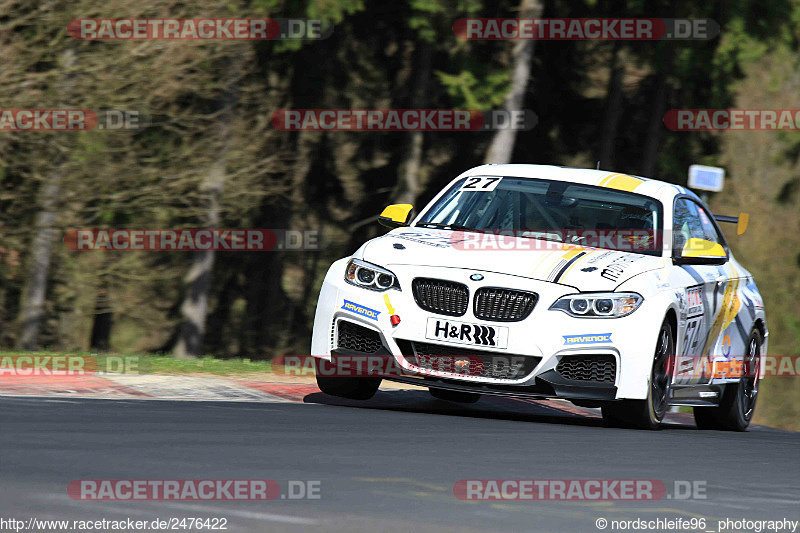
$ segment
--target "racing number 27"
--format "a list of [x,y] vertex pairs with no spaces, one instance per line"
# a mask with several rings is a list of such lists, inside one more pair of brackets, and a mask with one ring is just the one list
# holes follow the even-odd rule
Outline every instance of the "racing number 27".
[[461,188],[461,190],[476,191],[493,191],[502,178],[500,177],[470,177]]

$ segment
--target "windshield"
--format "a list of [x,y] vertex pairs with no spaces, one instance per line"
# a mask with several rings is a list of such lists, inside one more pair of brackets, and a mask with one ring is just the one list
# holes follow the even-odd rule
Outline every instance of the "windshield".
[[[460,180],[430,208],[415,225],[419,226],[458,230],[472,230],[502,232],[511,231],[515,236],[552,240],[601,248],[621,249],[651,255],[660,255],[661,251],[659,236],[662,222],[662,207],[659,201],[643,195],[601,187],[565,182],[513,177],[482,177],[474,176]],[[628,246],[617,247],[618,240],[608,236],[626,235],[623,240],[629,245],[632,234],[638,235],[638,244],[632,248]]]

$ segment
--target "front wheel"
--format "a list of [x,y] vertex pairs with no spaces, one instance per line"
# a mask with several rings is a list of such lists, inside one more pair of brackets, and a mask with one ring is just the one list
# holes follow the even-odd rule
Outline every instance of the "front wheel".
[[725,385],[719,407],[694,407],[694,416],[696,424],[699,429],[712,429],[734,431],[745,431],[749,425],[754,413],[758,391],[758,381],[760,369],[760,360],[762,340],[760,332],[755,328],[748,339],[747,350],[743,363],[743,375],[739,382]]
[[624,427],[655,430],[659,428],[667,409],[668,394],[671,383],[671,370],[670,366],[675,354],[675,348],[674,331],[666,318],[660,329],[653,359],[652,369],[649,381],[648,394],[646,400],[623,400],[612,402],[602,407],[602,414],[605,424],[612,427]]
[[320,370],[322,366],[329,362],[320,358],[315,358],[316,381],[319,389],[324,393],[333,396],[355,400],[367,400],[373,397],[376,393],[382,380],[381,378],[367,377],[346,377],[324,376]]

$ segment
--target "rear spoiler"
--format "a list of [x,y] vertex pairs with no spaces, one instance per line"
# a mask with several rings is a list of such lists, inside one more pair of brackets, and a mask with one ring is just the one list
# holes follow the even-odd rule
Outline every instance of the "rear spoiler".
[[732,223],[737,224],[737,235],[742,235],[746,231],[749,221],[749,213],[740,213],[738,217],[727,216],[721,215],[713,215],[715,220],[719,222]]

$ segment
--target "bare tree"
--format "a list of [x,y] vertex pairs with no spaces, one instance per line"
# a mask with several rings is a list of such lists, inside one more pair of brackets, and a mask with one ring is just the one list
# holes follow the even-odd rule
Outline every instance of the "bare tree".
[[648,125],[643,152],[642,175],[648,177],[655,177],[656,167],[658,159],[658,148],[663,128],[663,120],[670,89],[669,77],[672,63],[672,48],[661,48],[657,56],[657,72],[655,82],[655,93],[653,99],[652,111]]
[[615,148],[617,140],[619,122],[622,116],[623,80],[625,73],[624,62],[620,61],[620,52],[619,41],[616,41],[613,49],[610,68],[610,74],[607,93],[604,119],[600,142],[600,149],[598,157],[601,167],[605,169],[613,169],[615,162]]
[[[420,173],[423,150],[424,133],[420,131],[409,132],[409,142],[403,160],[399,166],[399,174],[397,184],[392,194],[392,203],[413,204],[418,196],[420,188]],[[419,66],[416,70],[416,80],[412,102],[412,108],[425,108],[428,97],[429,80],[431,75],[431,45],[424,40],[420,40]]]
[[[184,279],[185,293],[181,308],[181,321],[177,342],[173,351],[177,358],[195,358],[202,354],[203,342],[209,310],[209,296],[211,292],[215,250],[200,250],[193,252],[192,263]],[[225,94],[217,130],[217,138],[221,146],[218,157],[213,163],[200,187],[200,193],[206,205],[203,223],[206,228],[218,228],[221,221],[220,206],[227,177],[227,153],[230,147],[231,126],[233,121],[233,111],[237,102],[237,84],[235,80]],[[239,71],[235,66],[228,75],[238,76]],[[240,59],[236,65],[242,65]]]
[[[515,43],[512,52],[512,59],[511,87],[505,98],[503,106],[504,110],[511,112],[523,109],[525,95],[530,78],[531,64],[535,47],[535,40],[521,40]],[[512,157],[516,138],[516,130],[509,128],[498,130],[493,137],[483,162],[499,164],[509,163]],[[521,18],[541,18],[544,8],[543,0],[521,0],[519,11]]]
[[[24,286],[20,308],[19,321],[20,331],[18,346],[25,350],[33,350],[38,347],[40,330],[44,312],[44,307],[53,248],[58,231],[56,224],[58,213],[58,206],[65,174],[65,156],[59,156],[52,169],[48,172],[39,194],[38,203],[39,209],[34,220],[34,234],[31,244],[28,273]],[[72,100],[72,84],[71,80],[76,62],[76,55],[74,49],[70,48],[61,54],[59,67],[62,73],[59,78],[59,86],[66,101]],[[66,107],[65,103],[59,103],[59,107]]]
[[[178,339],[173,354],[179,358],[193,358],[201,355],[204,335],[205,335],[209,304],[209,294],[211,289],[215,250],[201,250],[193,252],[192,263],[184,279],[186,291],[180,311],[182,319],[180,326]],[[223,193],[226,176],[225,159],[221,158],[210,170],[201,190],[207,194],[208,208],[204,223],[207,228],[215,228],[219,226],[220,218],[220,199]]]

